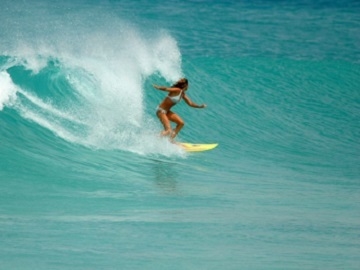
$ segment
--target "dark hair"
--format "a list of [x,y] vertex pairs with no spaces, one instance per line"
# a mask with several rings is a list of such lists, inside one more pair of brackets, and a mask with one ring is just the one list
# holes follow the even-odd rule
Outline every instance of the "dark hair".
[[182,78],[179,80],[174,84],[171,86],[174,87],[181,88],[182,89],[188,85],[188,80],[186,78]]

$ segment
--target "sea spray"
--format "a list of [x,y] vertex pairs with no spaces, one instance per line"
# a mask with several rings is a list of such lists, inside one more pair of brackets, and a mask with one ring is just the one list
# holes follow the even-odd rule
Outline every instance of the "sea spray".
[[2,71],[1,73],[0,71],[0,112],[4,107],[5,106],[11,104],[15,99],[16,98],[17,86],[13,84],[13,83],[9,75],[6,71]]
[[[156,139],[160,126],[154,115],[146,115],[144,100],[144,82],[151,76],[156,75],[171,83],[182,76],[181,63],[181,55],[176,40],[164,30],[143,31],[135,26],[128,23],[109,11],[104,12],[94,20],[95,11],[91,8],[70,13],[63,17],[59,17],[53,12],[46,12],[50,7],[45,4],[33,12],[47,16],[49,23],[45,26],[45,19],[32,22],[33,27],[30,31],[26,25],[16,28],[16,34],[21,39],[15,39],[7,32],[2,34],[8,37],[6,48],[2,48],[10,59],[18,59],[13,66],[7,67],[10,75],[2,75],[1,79],[6,81],[7,91],[1,91],[1,107],[7,104],[16,91],[16,87],[21,87],[15,109],[27,119],[36,123],[65,140],[90,147],[110,149],[119,149],[140,152],[156,151],[164,141]],[[21,80],[16,78],[20,72],[22,76]],[[152,146],[151,140],[156,142],[157,146]],[[29,20],[25,15],[24,20]]]

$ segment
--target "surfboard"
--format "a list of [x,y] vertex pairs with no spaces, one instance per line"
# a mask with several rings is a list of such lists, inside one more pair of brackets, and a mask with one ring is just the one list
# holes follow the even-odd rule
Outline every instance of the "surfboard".
[[217,143],[209,144],[202,144],[184,143],[178,143],[185,151],[190,152],[200,152],[204,151],[211,150],[217,147],[218,145]]

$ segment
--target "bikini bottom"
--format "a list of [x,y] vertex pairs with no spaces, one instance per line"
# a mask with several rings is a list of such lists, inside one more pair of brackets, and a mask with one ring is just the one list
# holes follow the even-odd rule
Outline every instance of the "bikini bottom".
[[156,114],[159,112],[165,114],[167,114],[167,111],[164,109],[158,106],[156,109]]

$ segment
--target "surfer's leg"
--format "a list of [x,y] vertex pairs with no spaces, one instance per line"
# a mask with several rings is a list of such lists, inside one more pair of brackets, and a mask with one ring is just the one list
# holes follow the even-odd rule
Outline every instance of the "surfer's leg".
[[171,135],[171,139],[174,139],[182,128],[183,128],[184,124],[184,122],[181,117],[174,113],[170,111],[167,114],[168,121],[169,120],[177,124],[174,130]]
[[164,127],[164,131],[161,132],[161,136],[165,136],[170,135],[172,130],[171,129],[170,121],[169,120],[166,113],[165,114],[162,110],[158,110],[156,114],[163,125]]

